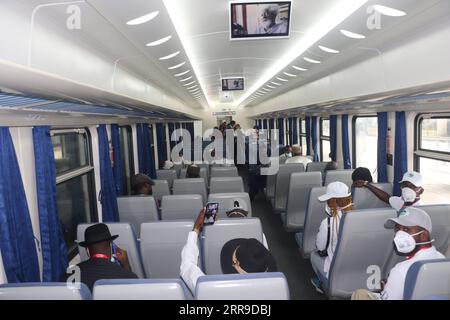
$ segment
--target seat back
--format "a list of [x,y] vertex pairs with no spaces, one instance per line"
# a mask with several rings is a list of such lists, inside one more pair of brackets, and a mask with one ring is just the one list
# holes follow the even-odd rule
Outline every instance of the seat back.
[[318,232],[321,222],[327,217],[325,210],[326,202],[319,202],[318,197],[326,193],[326,187],[315,187],[310,190],[307,206],[305,212],[305,217],[303,230],[302,235],[302,244],[299,249],[303,256],[305,258],[309,257],[310,253],[316,249],[316,236]]
[[325,182],[325,186],[328,186],[330,183],[338,181],[343,183],[347,185],[350,189],[353,183],[351,175],[352,175],[353,171],[354,170],[334,170],[332,171],[326,171]]
[[203,203],[205,203],[207,198],[207,193],[205,181],[203,178],[190,178],[186,179],[178,179],[174,181],[173,194],[176,195],[187,195],[198,194],[202,196]]
[[241,177],[212,177],[210,183],[210,193],[229,193],[244,192],[244,188],[243,181]]
[[263,273],[223,275],[209,275],[200,277],[197,283],[195,295],[195,300],[289,300],[290,298],[288,283],[283,273],[277,272],[271,273]]
[[297,172],[304,172],[304,165],[301,163],[294,163],[290,164],[280,164],[278,173],[276,179],[275,191],[274,208],[276,212],[281,212],[286,210],[287,200],[289,188],[291,174]]
[[239,177],[237,167],[233,166],[223,166],[217,167],[219,166],[215,166],[211,167],[211,178],[218,177]]
[[[119,237],[113,241],[118,247],[127,251],[127,253],[131,269],[139,278],[144,278],[145,276],[143,269],[137,241],[135,232],[131,224],[127,223],[106,223],[112,235],[119,235]],[[84,237],[85,231],[88,227],[93,225],[93,222],[88,224],[79,224],[77,228],[77,238],[78,242],[84,241],[86,239]],[[79,246],[79,252],[81,261],[84,261],[88,259],[86,249]]]
[[450,298],[450,259],[440,259],[436,260],[432,260],[418,261],[412,264],[408,270],[405,280],[404,293],[404,300],[421,300],[426,299],[431,296],[449,300]]
[[169,185],[167,180],[153,180],[155,184],[155,185],[152,186],[152,196],[157,200],[160,202],[161,202],[163,196],[170,195],[170,190]]
[[111,280],[100,280],[95,283],[93,290],[93,299],[96,300],[186,300],[188,296],[187,293],[187,289],[180,279],[115,279]]
[[312,163],[308,163],[306,167],[306,172],[325,172],[325,169],[328,163],[329,162],[310,162]]
[[201,195],[176,195],[164,196],[162,200],[161,211],[161,220],[178,220],[182,219],[187,220],[195,220],[203,206],[203,200]]
[[179,278],[180,274],[181,256],[182,249],[186,243],[189,232],[193,230],[193,221],[160,221],[162,222],[144,223],[141,227],[141,238],[140,245],[143,265],[147,277],[168,279]]
[[209,275],[222,274],[222,270],[220,260],[220,255],[223,245],[230,240],[238,238],[248,238],[246,239],[254,238],[263,243],[263,234],[261,222],[259,218],[235,218],[231,219],[217,220],[214,225],[206,226],[204,228],[202,240],[202,246],[204,254],[204,261],[205,273]]
[[126,196],[124,197],[118,197],[117,200],[120,222],[131,223],[137,233],[139,239],[140,225],[145,222],[159,221],[157,206],[155,200],[152,196]]
[[[377,197],[371,191],[366,188],[352,188],[352,195],[353,201],[355,208],[359,210],[363,209],[382,208],[390,207],[390,205],[381,200]],[[393,188],[391,183],[380,183],[378,184],[374,184],[374,186],[384,191],[389,194],[392,194],[392,190]]]
[[[356,210],[344,214],[341,223],[338,242],[330,269],[329,278],[329,295],[332,297],[347,298],[351,296],[354,291],[361,288],[367,288],[369,274],[368,273],[369,268],[376,268],[381,271],[389,257],[393,247],[394,232],[384,227],[385,222],[389,219],[397,216],[395,209],[386,208],[384,209],[378,209]],[[381,274],[384,280],[386,275]]]
[[92,298],[90,291],[86,285],[82,283],[70,285],[64,282],[60,283],[59,282],[53,283],[42,283],[24,283],[6,284],[0,285],[0,300],[91,300]]
[[322,176],[321,172],[306,172],[304,173],[292,173],[290,179],[288,195],[287,206],[286,224],[285,227],[287,231],[294,232],[303,229],[305,220],[305,215],[310,193],[311,189],[315,187],[322,187]]
[[168,182],[169,188],[172,188],[173,186],[173,181],[178,178],[177,173],[178,172],[174,169],[169,169],[171,170],[157,170],[156,172],[158,181],[159,180],[167,180]]
[[252,209],[249,194],[244,192],[239,192],[237,193],[212,193],[209,195],[208,202],[215,202],[219,203],[218,218],[226,218],[226,212],[234,207],[234,201],[238,201],[241,208],[248,211],[248,217],[252,217]]

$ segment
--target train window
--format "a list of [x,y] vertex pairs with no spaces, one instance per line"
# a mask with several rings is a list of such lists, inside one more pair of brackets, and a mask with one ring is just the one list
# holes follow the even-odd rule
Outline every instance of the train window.
[[134,174],[134,164],[133,149],[132,134],[132,130],[130,126],[120,126],[119,129],[121,150],[122,156],[122,168],[123,190],[124,194],[131,195],[131,178]]
[[320,143],[321,161],[331,161],[330,154],[331,150],[330,137],[330,120],[328,119],[321,118],[320,121]]
[[377,179],[377,154],[378,132],[378,120],[376,116],[359,116],[353,118],[353,151],[354,167],[367,167],[371,172],[375,182]]
[[300,143],[302,147],[302,155],[305,156],[306,156],[307,148],[306,129],[306,121],[305,119],[301,119],[300,122],[300,128],[299,132],[300,138]]
[[52,140],[54,151],[57,173],[56,181],[57,203],[59,215],[70,260],[78,253],[75,241],[77,237],[77,225],[81,223],[86,223],[96,221],[95,212],[95,203],[93,179],[94,171],[92,164],[90,149],[90,141],[88,132],[83,129],[77,129],[73,130],[52,130]]
[[425,191],[422,196],[423,200],[428,204],[437,203],[447,203],[450,196],[450,116],[430,115],[419,115],[416,121],[416,140],[415,163],[415,170],[420,171],[424,178],[424,187]]

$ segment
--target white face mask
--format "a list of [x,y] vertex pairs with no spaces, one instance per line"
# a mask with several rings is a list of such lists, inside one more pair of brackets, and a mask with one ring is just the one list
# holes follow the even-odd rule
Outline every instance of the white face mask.
[[287,154],[286,152],[286,157],[291,158],[292,157],[292,153],[288,152]]
[[400,230],[396,234],[394,238],[394,242],[398,252],[406,254],[410,253],[415,249],[417,245],[432,243],[435,240],[427,241],[429,242],[416,243],[414,236],[418,235],[424,232],[425,231],[421,231],[415,234],[410,234],[404,231]]
[[417,196],[416,192],[413,189],[406,187],[402,189],[402,199],[406,202],[413,202],[416,200]]

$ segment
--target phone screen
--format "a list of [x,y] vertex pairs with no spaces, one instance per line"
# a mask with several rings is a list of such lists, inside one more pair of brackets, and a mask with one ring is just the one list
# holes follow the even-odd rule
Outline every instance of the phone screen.
[[214,224],[215,221],[217,216],[219,205],[218,203],[207,203],[206,208],[205,218],[204,221],[204,225],[210,225]]

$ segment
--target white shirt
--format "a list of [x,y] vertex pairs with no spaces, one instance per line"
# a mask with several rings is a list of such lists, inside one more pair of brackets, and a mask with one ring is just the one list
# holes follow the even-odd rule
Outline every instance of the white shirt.
[[[187,242],[182,250],[181,254],[181,258],[180,275],[192,293],[195,293],[195,289],[198,278],[205,275],[203,271],[197,266],[199,256],[198,239],[198,234],[192,230],[188,235]],[[265,236],[263,233],[263,242],[264,246],[268,249],[267,241]]]
[[[328,256],[325,258],[324,269],[327,279],[333,257],[337,244],[338,240],[339,232],[340,221],[343,213],[339,210],[337,216],[334,218],[330,218],[330,242],[327,250]],[[316,237],[316,246],[319,251],[325,250],[327,242],[328,230],[328,222],[326,217],[320,224],[319,231]]]
[[295,156],[286,160],[285,164],[294,163],[303,163],[305,168],[306,168],[307,164],[313,162],[312,160],[306,157],[302,156]]
[[[397,210],[395,211],[400,211],[403,207],[405,203],[402,197],[393,196],[389,198],[389,203],[393,209]],[[412,206],[419,206],[424,205],[423,201],[422,200],[418,200],[418,201],[412,204]]]
[[423,249],[419,251],[412,257],[402,262],[398,263],[395,267],[391,269],[383,292],[381,293],[380,298],[383,300],[402,300],[404,292],[405,279],[410,266],[414,263],[418,261],[438,259],[442,259],[445,258],[444,255],[437,251],[435,247],[432,247]]

